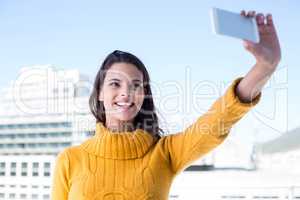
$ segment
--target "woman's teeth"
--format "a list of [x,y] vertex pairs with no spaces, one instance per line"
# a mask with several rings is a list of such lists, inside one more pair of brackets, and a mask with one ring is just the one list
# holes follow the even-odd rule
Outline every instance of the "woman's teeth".
[[115,103],[116,105],[122,108],[128,108],[133,106],[133,103],[128,103],[118,102],[120,103]]

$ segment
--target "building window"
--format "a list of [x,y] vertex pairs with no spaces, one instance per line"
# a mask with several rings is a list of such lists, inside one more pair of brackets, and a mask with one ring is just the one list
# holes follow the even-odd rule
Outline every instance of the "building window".
[[44,194],[43,197],[44,200],[50,199],[50,195],[48,194]]
[[38,176],[39,164],[40,163],[35,162],[33,163],[32,164],[32,176]]
[[44,165],[44,176],[50,176],[50,163],[49,162],[45,162]]
[[43,148],[47,146],[45,143],[38,143],[38,145],[37,143],[38,147],[42,147]]
[[37,138],[38,135],[36,134],[27,134],[28,138]]
[[27,195],[22,193],[21,195],[20,193],[20,198],[22,199],[26,199],[27,197]]
[[65,147],[71,146],[71,143],[69,142],[63,142],[65,143],[60,143],[60,146]]
[[31,148],[36,148],[37,147],[35,143],[28,143],[27,146]]
[[0,193],[0,199],[4,199],[5,195],[4,193]]
[[9,195],[9,199],[15,199],[16,197],[15,193],[10,193]]
[[5,162],[1,162],[0,165],[0,176],[5,176],[5,167],[6,163]]
[[58,147],[60,145],[57,143],[49,143],[47,144],[51,147]]
[[31,197],[31,199],[38,199],[38,194],[32,194]]
[[10,166],[11,171],[10,172],[10,176],[16,176],[16,162],[12,162]]
[[28,163],[22,162],[21,167],[21,176],[27,176],[27,173]]
[[23,143],[19,144],[17,144],[17,147],[21,148],[25,148],[25,144]]

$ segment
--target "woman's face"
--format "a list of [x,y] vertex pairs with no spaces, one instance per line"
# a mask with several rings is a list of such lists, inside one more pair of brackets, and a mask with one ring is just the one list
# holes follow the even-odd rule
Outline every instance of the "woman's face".
[[105,77],[101,91],[100,90],[99,100],[103,101],[105,110],[106,119],[106,123],[117,125],[123,122],[131,122],[132,124],[134,118],[140,110],[144,100],[143,74],[137,69],[134,65],[126,63],[114,63],[108,70]]

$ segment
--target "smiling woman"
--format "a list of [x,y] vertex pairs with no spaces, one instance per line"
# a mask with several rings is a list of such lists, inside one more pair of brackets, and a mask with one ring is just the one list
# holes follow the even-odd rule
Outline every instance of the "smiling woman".
[[258,102],[260,95],[250,103],[242,103],[234,92],[241,79],[237,79],[230,87],[222,98],[216,101],[208,113],[201,117],[191,126],[179,133],[163,136],[162,131],[159,127],[151,92],[149,75],[143,63],[135,56],[126,52],[114,51],[105,59],[96,77],[93,91],[90,98],[90,108],[97,121],[95,135],[80,145],[67,148],[58,155],[53,181],[52,199],[62,200],[69,199],[75,200],[92,199],[102,200],[120,198],[126,200],[136,199],[143,200],[167,199],[170,187],[175,176],[192,162],[198,159],[224,141],[228,134],[231,127]]
[[[105,77],[104,82],[100,90],[99,100],[104,106],[106,113],[105,119],[105,123],[108,128],[112,130],[123,131],[127,131],[126,127],[121,126],[125,123],[133,130],[133,122],[134,118],[137,114],[141,108],[144,100],[144,88],[142,83],[143,79],[143,75],[134,65],[126,63],[114,63],[107,72]],[[130,80],[132,76],[134,79]],[[137,77],[137,79],[134,78]]]
[[162,131],[158,125],[158,120],[154,106],[150,84],[150,77],[143,63],[135,56],[131,54],[116,50],[107,56],[102,65],[96,77],[93,90],[90,99],[90,108],[97,121],[105,125],[109,130],[122,132],[123,131],[132,131],[139,128],[146,130],[154,136],[159,138]]
[[[69,147],[58,155],[53,181],[52,199],[59,200],[100,200],[117,199],[130,200],[134,199],[145,200],[168,199],[169,190],[176,175],[193,162],[213,149],[226,139],[232,126],[244,116],[252,107],[258,103],[261,96],[261,89],[269,77],[274,71],[280,59],[280,48],[270,14],[265,25],[262,14],[258,14],[257,19],[262,40],[256,45],[245,40],[245,48],[256,57],[257,63],[244,78],[237,78],[227,90],[223,96],[218,99],[204,115],[198,118],[196,122],[181,132],[165,136],[160,135],[162,131],[159,127],[151,92],[149,75],[143,63],[135,56],[127,52],[115,51],[108,55],[104,61],[96,77],[93,91],[90,98],[90,108],[97,121],[95,135],[78,146]],[[247,14],[241,12],[246,17],[255,17],[253,11]]]

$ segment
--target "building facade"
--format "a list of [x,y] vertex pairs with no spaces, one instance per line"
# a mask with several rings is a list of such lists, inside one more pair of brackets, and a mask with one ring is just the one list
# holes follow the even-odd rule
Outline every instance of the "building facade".
[[78,144],[94,133],[95,122],[89,111],[88,100],[91,84],[87,76],[80,74],[78,70],[63,70],[47,65],[45,66],[35,66],[22,68],[19,73],[15,81],[11,82],[8,87],[4,88],[1,92],[0,109],[0,199],[50,199],[51,178],[54,169],[56,156],[63,149],[69,146]]

